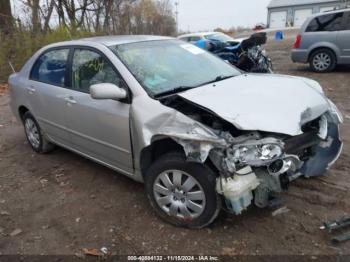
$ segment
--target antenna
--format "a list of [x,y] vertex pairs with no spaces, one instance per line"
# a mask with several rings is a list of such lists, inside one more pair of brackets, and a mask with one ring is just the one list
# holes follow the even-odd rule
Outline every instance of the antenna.
[[16,72],[13,65],[12,65],[11,61],[8,61],[8,63],[11,68],[14,74],[15,72],[16,74]]
[[178,19],[179,11],[178,12],[179,1],[175,1],[175,8],[176,22],[176,31],[178,35],[179,32],[179,23]]

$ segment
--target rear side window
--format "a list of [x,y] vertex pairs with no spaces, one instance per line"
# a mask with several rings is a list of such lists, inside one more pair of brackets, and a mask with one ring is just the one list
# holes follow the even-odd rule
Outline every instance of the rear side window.
[[30,79],[33,80],[46,83],[57,86],[63,87],[65,82],[65,77],[66,73],[67,63],[69,53],[69,49],[54,49],[56,50],[49,51],[40,56],[33,66],[30,76]]
[[336,13],[334,14],[330,14],[317,17],[312,20],[311,21],[308,26],[306,30],[306,32],[318,32],[331,31],[335,31],[342,30],[342,26],[343,18],[344,13]]

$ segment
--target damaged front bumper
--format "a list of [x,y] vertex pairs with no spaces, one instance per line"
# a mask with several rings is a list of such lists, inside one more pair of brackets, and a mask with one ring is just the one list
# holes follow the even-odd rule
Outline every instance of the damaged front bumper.
[[302,135],[288,138],[278,138],[270,137],[259,139],[257,133],[253,133],[245,136],[246,140],[238,144],[234,144],[225,152],[218,150],[211,150],[210,157],[212,161],[221,172],[221,176],[217,180],[216,191],[224,197],[228,210],[235,214],[239,214],[254,202],[256,206],[263,208],[269,205],[269,201],[271,197],[271,193],[277,193],[287,190],[289,183],[300,176],[311,177],[323,175],[335,162],[341,154],[343,144],[340,138],[339,131],[339,125],[342,120],[340,114],[329,111],[318,119],[318,130],[313,129],[305,131]]

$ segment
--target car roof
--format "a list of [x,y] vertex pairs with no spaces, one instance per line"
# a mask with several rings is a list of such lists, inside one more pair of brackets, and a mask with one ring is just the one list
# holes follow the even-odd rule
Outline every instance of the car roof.
[[191,33],[178,36],[178,38],[188,37],[197,36],[204,36],[208,35],[217,34],[221,32],[199,32],[197,33]]
[[76,45],[90,43],[94,43],[101,44],[107,46],[126,44],[130,43],[145,42],[149,41],[168,40],[173,39],[175,38],[161,36],[145,35],[122,35],[114,36],[116,35],[112,36],[101,36],[85,38],[80,39],[76,40],[60,42],[54,44],[55,46],[64,45],[70,45],[68,44]]
[[325,15],[337,13],[346,12],[350,11],[350,8],[345,8],[347,9],[340,9],[329,11],[328,11],[321,13],[315,14],[312,16],[311,17],[313,18]]

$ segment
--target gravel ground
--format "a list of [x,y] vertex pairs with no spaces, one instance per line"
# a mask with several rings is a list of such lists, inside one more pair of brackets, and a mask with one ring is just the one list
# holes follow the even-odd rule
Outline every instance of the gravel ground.
[[48,155],[39,155],[34,153],[26,141],[21,124],[15,121],[8,106],[9,96],[5,91],[0,98],[0,254],[32,254],[71,255],[81,252],[82,248],[96,248],[107,247],[112,254],[150,254],[198,255],[202,254],[221,255],[246,255],[250,254],[269,255],[321,255],[350,254],[350,242],[337,245],[331,244],[329,235],[318,228],[322,223],[350,213],[350,181],[349,177],[350,163],[350,103],[349,99],[350,68],[342,67],[329,74],[316,74],[309,71],[307,66],[291,63],[290,52],[295,32],[289,32],[284,41],[277,43],[270,41],[266,47],[273,61],[277,73],[309,77],[320,82],[328,95],[337,105],[346,118],[341,132],[345,143],[343,153],[337,163],[325,176],[314,179],[299,179],[291,185],[289,191],[280,195],[289,212],[274,216],[271,209],[251,208],[239,217],[222,212],[216,222],[209,228],[198,230],[189,230],[176,228],[165,223],[157,218],[148,203],[142,185],[106,168],[63,149],[58,149]]

